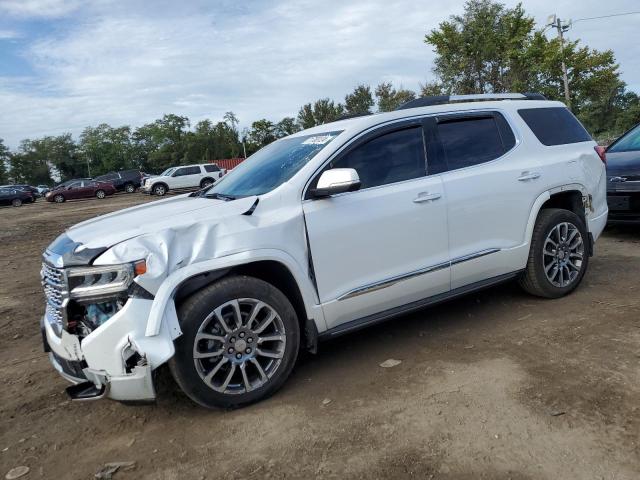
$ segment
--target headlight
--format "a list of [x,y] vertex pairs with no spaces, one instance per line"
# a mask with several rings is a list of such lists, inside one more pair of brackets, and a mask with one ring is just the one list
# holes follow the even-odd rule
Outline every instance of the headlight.
[[146,272],[146,262],[142,260],[135,262],[116,265],[94,266],[70,268],[67,273],[67,277],[69,290],[69,298],[77,300],[82,300],[113,297],[118,294],[126,292],[131,285],[135,277]]

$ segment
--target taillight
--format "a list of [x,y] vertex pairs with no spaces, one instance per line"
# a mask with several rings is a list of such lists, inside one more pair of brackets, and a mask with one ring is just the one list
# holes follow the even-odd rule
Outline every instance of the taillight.
[[606,156],[606,151],[605,147],[599,146],[595,146],[594,149],[604,164],[606,165],[607,161]]

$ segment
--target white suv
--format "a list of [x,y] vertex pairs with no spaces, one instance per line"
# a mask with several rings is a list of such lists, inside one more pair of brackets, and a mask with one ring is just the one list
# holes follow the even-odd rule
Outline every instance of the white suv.
[[211,185],[220,179],[227,172],[211,162],[207,164],[191,165],[167,168],[161,175],[146,178],[143,183],[141,189],[143,192],[161,196],[165,195],[170,190],[192,188],[205,188]]
[[605,163],[595,142],[562,103],[540,100],[538,95],[507,94],[492,96],[424,98],[411,102],[397,111],[343,120],[309,129],[270,144],[232,171],[223,181],[205,190],[109,214],[72,227],[54,241],[45,252],[42,274],[48,303],[43,323],[45,346],[56,369],[76,385],[68,388],[73,399],[106,396],[118,400],[151,400],[156,397],[152,372],[167,362],[177,383],[195,402],[208,407],[245,405],[274,393],[291,373],[300,349],[316,350],[318,342],[442,301],[514,278],[531,294],[553,299],[576,289],[586,272],[593,247],[607,220]]

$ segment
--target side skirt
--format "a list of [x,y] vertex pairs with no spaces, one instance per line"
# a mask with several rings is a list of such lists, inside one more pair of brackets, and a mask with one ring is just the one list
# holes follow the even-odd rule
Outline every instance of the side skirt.
[[509,273],[487,279],[471,284],[440,294],[387,310],[348,322],[328,330],[320,334],[318,340],[322,341],[337,337],[379,323],[389,320],[393,318],[465,295],[472,292],[484,289],[515,278],[520,274],[522,270]]

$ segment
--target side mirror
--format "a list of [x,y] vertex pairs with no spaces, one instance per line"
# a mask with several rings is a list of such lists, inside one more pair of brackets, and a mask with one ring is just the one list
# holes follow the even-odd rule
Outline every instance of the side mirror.
[[346,192],[355,191],[359,189],[361,185],[358,173],[355,169],[349,168],[334,168],[323,172],[318,180],[316,188],[311,191],[311,195],[315,198],[324,198],[333,195]]

